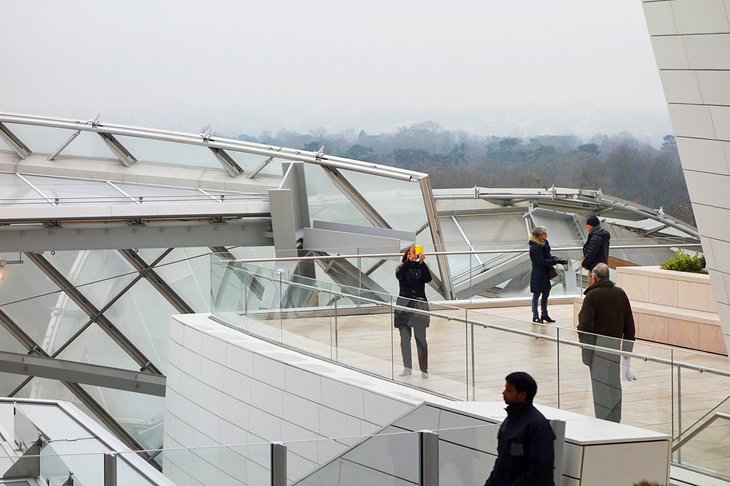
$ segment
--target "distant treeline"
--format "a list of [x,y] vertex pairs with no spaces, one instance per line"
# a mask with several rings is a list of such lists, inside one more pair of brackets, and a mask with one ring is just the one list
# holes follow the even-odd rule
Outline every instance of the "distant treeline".
[[258,137],[240,135],[241,139],[314,151],[324,147],[325,153],[406,168],[429,173],[435,188],[492,187],[562,187],[600,189],[605,193],[656,208],[663,207],[665,212],[692,224],[694,220],[674,138],[671,134],[665,136],[659,148],[625,134],[611,136],[597,135],[587,140],[572,136],[539,136],[527,138],[490,136],[482,137],[458,131],[447,131],[435,123],[427,122],[400,129],[393,133],[376,135],[348,132],[329,134],[322,130],[307,134],[282,131],[275,135],[265,133]]

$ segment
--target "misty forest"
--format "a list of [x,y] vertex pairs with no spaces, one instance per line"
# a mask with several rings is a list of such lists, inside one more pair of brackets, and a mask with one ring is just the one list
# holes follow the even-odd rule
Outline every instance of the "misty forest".
[[539,136],[524,138],[515,137],[477,136],[459,131],[448,131],[431,121],[398,129],[395,133],[369,135],[362,131],[358,134],[352,131],[332,135],[321,129],[307,134],[282,131],[275,135],[266,132],[257,137],[242,135],[238,138],[316,151],[323,147],[328,154],[400,167],[430,173],[434,188],[493,187],[558,187],[600,189],[605,193],[655,208],[663,207],[665,212],[691,224],[695,223],[674,137],[668,134],[657,142],[658,148],[647,141],[640,141],[628,134],[594,136],[586,140],[571,135]]

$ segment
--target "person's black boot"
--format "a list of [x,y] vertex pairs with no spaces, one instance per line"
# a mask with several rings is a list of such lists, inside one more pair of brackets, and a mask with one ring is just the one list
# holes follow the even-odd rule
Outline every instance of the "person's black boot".
[[552,323],[556,322],[556,321],[552,319],[547,315],[543,315],[540,320],[548,323]]
[[535,323],[543,323],[543,320],[537,317],[533,317],[532,322]]

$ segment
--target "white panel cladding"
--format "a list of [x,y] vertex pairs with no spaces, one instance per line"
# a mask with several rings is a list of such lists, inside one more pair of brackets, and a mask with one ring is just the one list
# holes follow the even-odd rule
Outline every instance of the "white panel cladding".
[[[718,302],[717,306],[719,315],[721,321],[726,322],[730,322],[730,305]],[[730,333],[726,329],[722,332],[725,336],[726,343],[728,342],[730,337]]]
[[698,172],[686,170],[684,174],[689,192],[694,195],[692,201],[693,203],[712,206],[723,207],[730,207],[730,191],[726,190],[730,187],[730,176],[716,174],[705,172]]
[[[726,175],[730,165],[730,90],[730,0],[675,0],[667,2],[658,2],[666,5],[651,5],[651,1],[643,3],[650,34],[659,71],[690,68],[696,71],[703,103],[710,105],[691,107],[673,104],[671,96],[684,95],[683,93],[668,93],[669,111],[688,184],[690,198],[706,256],[710,276],[725,337],[726,346],[730,349],[730,308],[727,304],[730,294],[726,275],[730,275],[730,229],[726,223],[730,220],[730,205],[727,201],[728,184],[713,184],[709,186],[699,183],[701,178],[691,171],[701,171]],[[679,35],[671,33],[666,6],[669,6]],[[718,151],[718,143],[726,154],[724,165]],[[707,144],[688,140],[692,137],[708,139]],[[725,207],[715,207],[701,204],[705,200]],[[683,33],[690,33],[698,35],[680,35]],[[727,175],[719,179],[727,181]]]
[[[693,210],[698,227],[703,229],[701,230],[703,235],[714,240],[719,240],[726,242],[730,242],[730,226],[722,223],[730,220],[730,210],[726,208],[722,208],[693,203]],[[713,251],[715,256],[716,264],[721,267],[725,266],[719,259],[728,260],[728,254],[720,255],[716,246]],[[693,193],[689,195],[693,198]]]
[[730,262],[726,257],[730,251],[730,241],[727,241],[713,238],[711,240],[711,250],[714,255],[720,255],[724,258],[716,258],[712,265],[709,260],[707,263],[708,268],[711,268],[730,275]]
[[674,130],[676,136],[681,137],[695,137],[709,139],[715,139],[715,132],[712,117],[710,111],[710,107],[699,105],[691,105],[669,104],[668,108]]
[[688,62],[691,69],[730,69],[730,34],[725,33],[721,34],[693,35],[682,36],[684,43]]
[[730,71],[696,71],[697,78],[702,98],[705,103],[712,105],[726,105],[730,106],[730,89],[727,88],[730,86]]
[[661,69],[688,69],[690,66],[682,37],[678,36],[659,36],[657,37],[652,37],[651,41],[658,67]]
[[717,139],[725,141],[730,141],[730,107],[726,106],[711,106],[710,110]]
[[[186,460],[171,460],[176,481],[182,484],[206,483],[203,478],[224,478],[223,484],[260,484],[268,481],[268,442],[281,440],[290,442],[288,462],[290,478],[294,479],[326,462],[361,440],[361,436],[372,434],[421,403],[427,395],[393,386],[401,394],[398,398],[374,391],[375,384],[368,385],[368,381],[384,383],[348,370],[313,359],[306,363],[301,356],[212,323],[206,316],[185,316],[186,319],[199,319],[202,324],[194,326],[184,325],[173,318],[170,347],[172,351],[166,400],[166,442],[184,447],[259,444],[251,447],[215,448],[190,452]],[[234,472],[229,464],[237,464]]]
[[730,306],[730,300],[728,297],[728,290],[730,287],[730,274],[711,269],[709,272],[717,303],[722,303]]
[[693,71],[681,70],[671,70],[669,71],[661,71],[660,76],[667,101],[671,103],[679,103],[702,104],[702,95],[697,78],[697,74]]
[[652,2],[643,4],[643,8],[646,21],[650,35],[676,34],[677,32],[670,2]]
[[714,33],[720,33],[730,31],[724,3],[724,0],[673,0],[671,4],[677,32],[681,34]]
[[707,172],[724,175],[730,174],[730,170],[726,151],[724,145],[728,143],[714,140],[677,137],[677,144],[683,168],[689,170]]

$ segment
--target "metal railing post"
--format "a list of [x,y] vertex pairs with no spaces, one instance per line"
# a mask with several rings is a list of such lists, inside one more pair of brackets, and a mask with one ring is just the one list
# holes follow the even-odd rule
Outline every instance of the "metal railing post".
[[117,455],[112,453],[108,453],[104,455],[104,486],[117,486]]
[[271,442],[271,486],[287,486],[287,447],[285,443],[279,442]]
[[439,437],[437,433],[429,430],[418,431],[419,437],[419,486],[439,486]]

